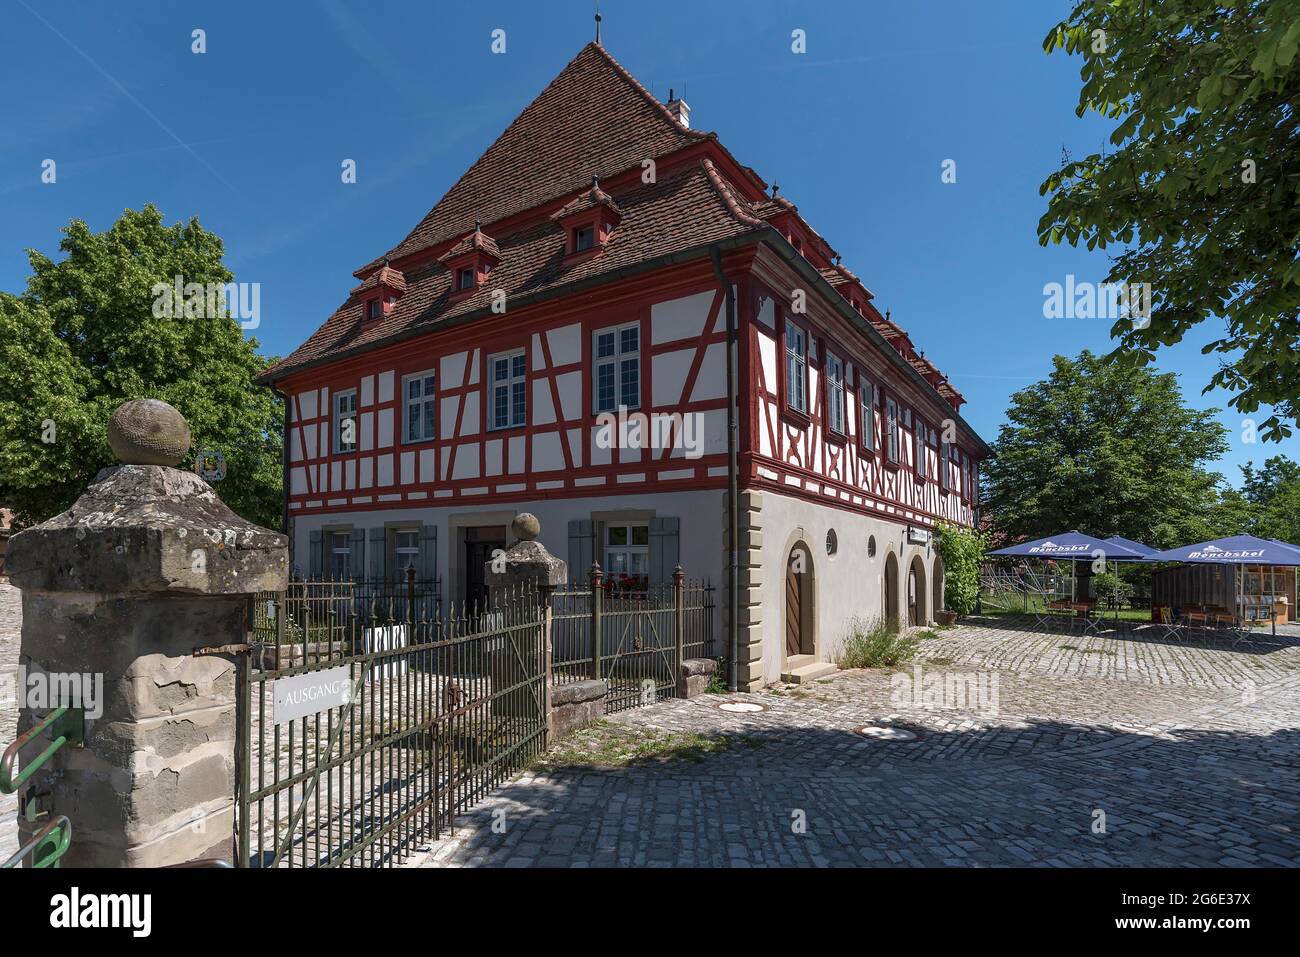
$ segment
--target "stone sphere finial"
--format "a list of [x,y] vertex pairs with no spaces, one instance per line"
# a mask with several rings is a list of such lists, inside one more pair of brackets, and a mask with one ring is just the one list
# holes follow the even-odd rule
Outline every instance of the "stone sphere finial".
[[512,532],[519,541],[532,541],[537,539],[540,533],[540,523],[536,516],[531,513],[524,512],[517,515],[512,521]]
[[157,399],[138,399],[124,402],[112,413],[107,431],[109,445],[120,462],[127,465],[155,465],[175,467],[188,455],[191,442],[191,433],[185,418],[172,406]]

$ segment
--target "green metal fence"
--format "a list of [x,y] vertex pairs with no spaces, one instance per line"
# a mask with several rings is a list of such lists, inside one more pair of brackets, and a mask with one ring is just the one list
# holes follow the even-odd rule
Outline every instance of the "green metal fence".
[[[530,588],[494,593],[487,609],[452,609],[444,616],[440,604],[415,600],[412,581],[404,601],[357,600],[356,590],[322,588],[323,583],[294,583],[283,596],[255,599],[270,604],[255,630],[270,640],[241,659],[238,693],[237,865],[258,867],[392,866],[450,826],[455,817],[532,760],[546,746],[547,672],[544,596]],[[304,639],[312,635],[311,622],[331,602],[335,613],[330,628],[301,648],[285,646],[291,622],[300,622]]]
[[627,586],[607,580],[598,565],[592,568],[589,583],[564,585],[553,595],[553,681],[563,683],[599,677],[610,682],[605,711],[612,713],[676,696],[680,661],[689,658],[714,657],[714,598],[712,585],[704,581],[688,581],[678,567],[672,584]]
[[[80,747],[84,742],[85,730],[84,711],[79,707],[61,706],[53,709],[7,747],[0,761],[0,793],[11,794],[21,788],[64,746]],[[72,825],[66,816],[58,815],[38,829],[16,853],[0,864],[0,869],[17,867],[28,859],[32,868],[60,867],[60,860],[71,844]],[[33,824],[48,814],[40,810],[37,789],[30,785],[19,797],[20,813],[27,822]],[[38,754],[24,761],[20,771],[18,765],[29,745],[40,742],[43,737],[49,740]]]

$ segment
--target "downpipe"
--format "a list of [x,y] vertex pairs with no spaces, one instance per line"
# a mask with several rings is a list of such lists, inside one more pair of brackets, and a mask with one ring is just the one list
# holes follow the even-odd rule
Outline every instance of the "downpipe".
[[739,612],[738,577],[738,435],[736,381],[737,341],[734,286],[727,279],[722,269],[720,252],[715,246],[711,254],[715,274],[726,298],[727,359],[726,378],[727,397],[728,499],[727,542],[728,563],[727,572],[728,594],[728,688],[732,693],[738,691]]

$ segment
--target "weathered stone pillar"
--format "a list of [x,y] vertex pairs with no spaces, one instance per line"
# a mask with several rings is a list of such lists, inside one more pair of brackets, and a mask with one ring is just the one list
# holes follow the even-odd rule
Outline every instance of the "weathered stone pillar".
[[[552,738],[551,700],[552,656],[552,594],[557,587],[566,583],[568,575],[567,562],[552,555],[538,539],[540,528],[539,520],[532,513],[519,513],[512,522],[512,531],[517,541],[512,547],[485,564],[485,581],[493,591],[530,586],[536,589],[544,608],[545,688],[544,712],[547,718],[547,740]],[[494,706],[507,709],[531,707],[524,696],[512,703],[508,697],[495,699]],[[525,688],[520,694],[528,695]],[[509,648],[500,653],[509,653]]]
[[24,841],[52,815],[66,814],[72,823],[72,843],[62,862],[70,866],[156,866],[231,855],[235,774],[235,662],[230,652],[198,655],[195,651],[248,642],[247,597],[258,590],[283,590],[287,581],[287,538],[235,516],[199,476],[174,468],[189,452],[189,425],[173,407],[155,400],[135,400],[118,407],[109,424],[109,442],[122,465],[103,470],[71,509],[11,539],[8,564],[11,579],[23,592],[21,663],[28,676],[42,673],[64,677],[61,687],[80,689],[79,701],[36,701],[20,687],[20,733],[36,724],[54,704],[79,704],[85,716],[84,746],[64,746],[29,781],[19,807],[33,803],[41,818],[19,823]]

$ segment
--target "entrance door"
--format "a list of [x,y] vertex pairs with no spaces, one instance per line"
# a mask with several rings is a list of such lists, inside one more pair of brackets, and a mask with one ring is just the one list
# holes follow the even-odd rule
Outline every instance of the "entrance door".
[[786,656],[794,656],[802,654],[802,576],[797,569],[797,553],[792,553],[787,569],[786,586]]
[[908,624],[912,626],[920,625],[919,616],[919,606],[921,599],[918,593],[918,585],[916,572],[914,568],[909,568],[907,580]]
[[488,593],[485,574],[485,566],[497,549],[504,549],[506,544],[505,528],[501,526],[471,527],[465,529],[464,550],[465,562],[464,589],[463,600],[468,613],[476,609],[481,611],[487,609]]

